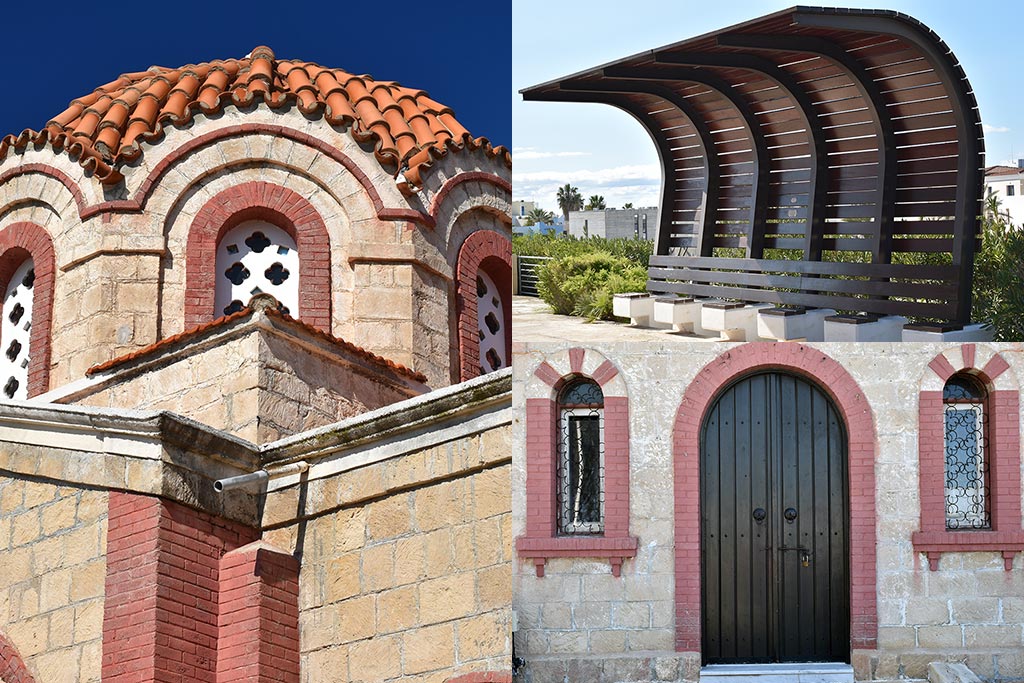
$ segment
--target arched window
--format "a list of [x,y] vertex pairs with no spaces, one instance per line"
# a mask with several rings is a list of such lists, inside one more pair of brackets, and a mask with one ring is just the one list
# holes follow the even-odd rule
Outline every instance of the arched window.
[[265,293],[273,295],[280,303],[281,311],[297,317],[299,308],[299,257],[294,240],[286,231],[266,221],[253,220],[243,222],[226,232],[217,244],[216,271],[215,316],[227,315],[241,310],[255,294]]
[[30,353],[30,343],[34,298],[35,272],[33,258],[27,257],[15,270],[8,283],[5,291],[0,324],[0,338],[3,349],[0,359],[0,390],[7,399],[24,400],[28,395],[28,384]]
[[986,446],[986,391],[976,378],[966,373],[958,373],[948,379],[943,390],[945,445],[945,493],[947,529],[991,529],[989,509],[989,482]]
[[484,270],[480,269],[477,273],[477,318],[479,341],[480,374],[486,374],[503,368],[506,364],[506,334],[504,318],[505,316],[501,292],[495,282]]
[[581,378],[572,381],[561,391],[558,402],[559,436],[559,453],[557,473],[557,488],[559,519],[559,532],[565,534],[590,534],[604,532],[604,397],[600,386],[591,379]]

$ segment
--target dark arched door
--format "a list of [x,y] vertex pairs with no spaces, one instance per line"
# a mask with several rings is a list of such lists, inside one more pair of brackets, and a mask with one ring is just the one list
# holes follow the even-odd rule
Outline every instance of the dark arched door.
[[811,382],[779,371],[749,375],[731,385],[711,407],[701,432],[702,653],[705,663],[850,661],[847,440],[842,420],[828,396]]

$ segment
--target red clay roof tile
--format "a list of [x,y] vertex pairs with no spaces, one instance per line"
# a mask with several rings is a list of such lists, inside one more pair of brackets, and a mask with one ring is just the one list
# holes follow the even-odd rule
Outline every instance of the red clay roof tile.
[[356,140],[373,143],[377,161],[394,177],[404,170],[409,181],[421,185],[421,171],[449,151],[482,149],[511,167],[510,153],[504,146],[493,147],[486,138],[474,138],[454,117],[451,109],[432,100],[424,91],[307,62],[277,59],[268,47],[258,46],[246,58],[222,60],[172,69],[154,66],[146,72],[128,73],[69,104],[68,109],[51,119],[41,132],[28,129],[17,136],[9,135],[0,140],[0,159],[12,148],[49,142],[57,152],[66,149],[105,184],[115,184],[123,178],[118,168],[141,155],[140,141],[157,142],[166,124],[187,125],[196,110],[211,114],[230,104],[245,107],[260,99],[275,109],[294,101],[305,115],[323,109],[327,123],[348,126]]
[[[102,373],[140,358],[152,355],[175,344],[191,340],[215,328],[225,326],[234,321],[248,317],[254,312],[254,308],[246,307],[234,313],[197,326],[190,329],[163,339],[137,350],[91,367],[86,372],[87,377]],[[424,374],[368,351],[343,339],[336,337],[302,321],[280,312],[275,308],[265,308],[265,314],[278,318],[300,327],[307,333],[317,337],[373,364],[387,368],[400,375],[421,383],[427,383],[427,378]]]

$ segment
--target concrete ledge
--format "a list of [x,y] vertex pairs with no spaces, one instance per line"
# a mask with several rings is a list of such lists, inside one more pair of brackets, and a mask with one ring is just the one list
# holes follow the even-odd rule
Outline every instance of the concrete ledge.
[[770,308],[759,311],[757,322],[758,335],[763,338],[779,341],[788,341],[801,340],[815,342],[824,340],[824,324],[826,319],[836,314],[835,309],[803,309]]
[[902,329],[909,321],[903,316],[880,316],[867,314],[865,315],[838,315],[827,317],[824,324],[824,342],[893,342],[902,340]]
[[748,304],[740,302],[717,302],[713,301],[704,303],[701,310],[701,324],[704,329],[710,332],[717,332],[721,340],[728,341],[757,341],[758,314],[762,309],[771,308],[771,304]]
[[945,325],[909,324],[903,326],[902,341],[909,342],[992,342],[994,335],[994,329],[980,324],[973,324],[965,326],[953,325]]
[[701,307],[707,300],[684,297],[677,297],[668,296],[655,298],[653,306],[653,318],[655,322],[670,325],[675,333],[690,333],[701,337],[706,334],[701,323]]
[[651,318],[653,311],[654,298],[649,294],[645,293],[622,293],[613,295],[613,315],[617,317],[628,317],[632,326],[650,327]]

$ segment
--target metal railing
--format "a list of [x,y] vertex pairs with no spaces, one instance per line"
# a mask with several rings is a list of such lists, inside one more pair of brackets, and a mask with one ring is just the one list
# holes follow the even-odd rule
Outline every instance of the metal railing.
[[546,262],[552,260],[552,257],[531,256],[519,255],[515,257],[516,263],[516,281],[517,285],[516,294],[523,296],[538,297],[537,284],[537,268]]

